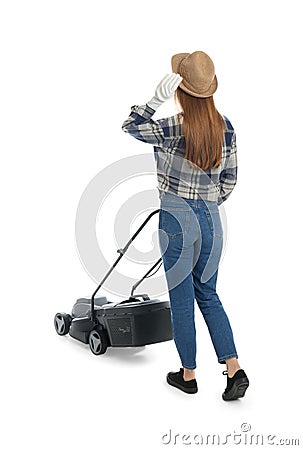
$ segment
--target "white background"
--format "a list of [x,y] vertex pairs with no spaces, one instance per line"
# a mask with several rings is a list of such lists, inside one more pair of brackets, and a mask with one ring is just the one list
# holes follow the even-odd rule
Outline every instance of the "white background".
[[[177,445],[163,445],[160,438],[171,429],[176,434],[238,434],[242,423],[251,424],[251,433],[275,434],[282,438],[302,438],[299,409],[302,402],[302,307],[301,240],[302,221],[300,214],[302,193],[302,27],[299,1],[152,1],[11,1],[1,1],[0,21],[1,63],[1,299],[1,367],[2,449],[116,449],[126,447],[136,449],[185,448],[179,436]],[[230,118],[237,132],[239,173],[238,185],[225,206],[228,222],[228,245],[219,271],[218,292],[232,323],[240,361],[252,381],[246,397],[239,402],[223,403],[221,393],[225,387],[224,366],[218,365],[202,316],[197,314],[198,339],[197,376],[200,391],[194,396],[188,396],[166,384],[165,374],[180,367],[173,341],[148,347],[139,352],[128,349],[111,349],[103,356],[95,357],[84,344],[57,336],[53,327],[53,315],[59,311],[70,312],[75,299],[93,292],[95,284],[81,265],[75,244],[74,229],[77,206],[82,193],[89,182],[102,168],[126,156],[153,151],[151,147],[132,139],[121,131],[121,124],[129,113],[130,106],[148,102],[161,78],[170,71],[170,58],[174,53],[205,50],[215,62],[219,85],[215,98],[218,109]],[[167,104],[156,114],[165,116],[173,105]],[[111,244],[110,262],[116,258],[115,248]],[[104,227],[110,237],[112,229]]]

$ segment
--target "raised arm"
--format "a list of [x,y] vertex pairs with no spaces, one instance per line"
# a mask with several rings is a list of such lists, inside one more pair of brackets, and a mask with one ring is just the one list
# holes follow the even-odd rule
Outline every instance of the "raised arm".
[[144,105],[132,107],[130,115],[124,122],[122,126],[123,131],[144,142],[159,146],[163,145],[164,139],[164,133],[160,121],[154,121],[152,117],[156,110],[167,100],[172,97],[175,91],[182,80],[182,77],[178,74],[173,73],[165,76],[157,86],[154,96]]

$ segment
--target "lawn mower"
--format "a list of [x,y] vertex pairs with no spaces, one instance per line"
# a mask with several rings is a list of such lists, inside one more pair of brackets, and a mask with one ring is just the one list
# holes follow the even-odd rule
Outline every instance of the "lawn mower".
[[117,250],[119,256],[103,278],[91,297],[79,298],[73,306],[71,314],[57,313],[54,318],[55,331],[62,336],[68,334],[72,337],[88,345],[93,354],[98,355],[104,354],[109,346],[114,347],[137,347],[172,340],[170,301],[161,301],[157,299],[150,299],[147,294],[135,294],[136,289],[144,279],[150,277],[157,272],[162,264],[162,257],[157,261],[140,280],[132,286],[130,297],[119,302],[108,301],[106,296],[95,297],[102,286],[126,252],[130,245],[154,214],[161,210],[157,209],[149,215],[123,248]]

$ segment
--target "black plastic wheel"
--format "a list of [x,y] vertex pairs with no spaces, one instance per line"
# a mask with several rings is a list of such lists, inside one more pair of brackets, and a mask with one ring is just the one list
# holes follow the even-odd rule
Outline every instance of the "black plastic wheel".
[[108,347],[108,337],[106,332],[102,327],[98,326],[91,331],[89,335],[89,346],[93,354],[98,355],[100,355],[105,353]]
[[57,333],[58,334],[62,336],[67,334],[69,331],[72,320],[72,318],[69,314],[61,313],[57,313],[54,318],[54,323],[55,329]]

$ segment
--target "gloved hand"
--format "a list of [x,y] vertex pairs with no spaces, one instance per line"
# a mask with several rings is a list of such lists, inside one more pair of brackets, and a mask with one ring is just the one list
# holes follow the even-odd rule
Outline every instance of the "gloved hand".
[[175,91],[183,79],[179,74],[173,73],[171,74],[167,74],[162,80],[157,87],[154,96],[151,100],[147,102],[148,106],[155,110],[163,103],[167,100],[172,97]]

